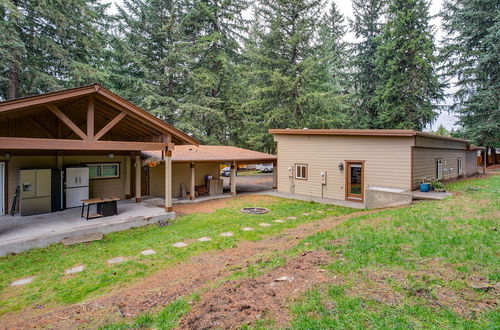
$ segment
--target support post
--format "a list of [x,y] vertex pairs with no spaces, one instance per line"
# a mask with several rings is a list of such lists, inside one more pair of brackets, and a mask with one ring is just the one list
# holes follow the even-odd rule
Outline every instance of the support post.
[[277,163],[273,163],[273,186],[272,184],[273,189],[277,189],[278,174],[278,170]]
[[236,196],[236,163],[234,162],[232,162],[230,166],[230,188],[231,194],[232,196]]
[[487,160],[487,148],[484,149],[483,170],[483,174],[487,173],[486,172]]
[[195,169],[195,164],[194,162],[190,164],[191,171],[190,192],[190,199],[193,200],[195,199],[195,174],[196,176]]
[[125,195],[126,199],[130,199],[131,197],[131,159],[129,155],[127,155],[125,159]]
[[62,153],[59,151],[57,151],[57,168],[61,170],[63,169],[64,163],[64,159]]
[[173,211],[172,206],[172,151],[168,149],[167,149],[165,153],[165,211],[167,212],[171,212]]
[[94,140],[94,96],[90,95],[88,98],[87,120],[87,135],[89,140]]
[[137,203],[141,202],[141,171],[142,169],[140,157],[140,153],[135,155],[135,202]]

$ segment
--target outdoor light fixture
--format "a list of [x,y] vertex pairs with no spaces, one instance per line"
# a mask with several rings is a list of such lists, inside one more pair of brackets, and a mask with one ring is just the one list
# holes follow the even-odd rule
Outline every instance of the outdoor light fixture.
[[338,167],[340,171],[343,171],[344,167],[343,163],[341,163],[343,162],[339,163]]
[[4,154],[4,156],[6,159],[10,159],[11,157],[11,153],[7,152]]
[[114,158],[114,154],[113,153],[109,153],[111,154],[108,154],[109,159],[110,158]]

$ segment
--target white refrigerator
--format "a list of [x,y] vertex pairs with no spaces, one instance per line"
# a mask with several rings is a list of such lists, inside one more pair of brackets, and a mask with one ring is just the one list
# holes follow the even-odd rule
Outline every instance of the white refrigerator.
[[65,192],[66,200],[66,208],[69,208],[81,206],[82,204],[81,200],[89,198],[89,167],[71,167],[66,169],[66,194]]

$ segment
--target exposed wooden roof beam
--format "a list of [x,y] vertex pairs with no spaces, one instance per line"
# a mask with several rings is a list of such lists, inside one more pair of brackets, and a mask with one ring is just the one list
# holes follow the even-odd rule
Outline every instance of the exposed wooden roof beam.
[[56,138],[56,136],[49,130],[45,127],[38,121],[32,116],[30,116],[28,117],[31,123],[46,134],[49,138]]
[[84,150],[135,151],[147,150],[156,151],[164,150],[168,146],[164,143],[150,142],[135,142],[113,141],[102,141],[80,140],[48,139],[32,138],[0,137],[0,144],[3,150],[10,150],[8,149],[16,150]]
[[55,115],[67,126],[76,134],[83,140],[87,140],[88,136],[70,119],[60,110],[54,105],[52,104],[46,104],[47,108]]
[[122,112],[119,114],[98,132],[95,136],[95,140],[98,140],[103,136],[112,128],[121,120],[127,115],[125,112]]
[[94,96],[89,94],[88,98],[87,117],[87,133],[88,139],[93,140],[94,138],[94,122],[95,118],[94,113]]

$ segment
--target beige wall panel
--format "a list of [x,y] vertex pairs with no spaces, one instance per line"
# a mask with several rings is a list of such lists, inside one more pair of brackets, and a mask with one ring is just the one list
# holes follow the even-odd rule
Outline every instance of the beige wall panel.
[[458,172],[457,159],[462,157],[464,176],[467,170],[466,159],[466,155],[467,151],[448,149],[418,148],[413,148],[413,187],[417,189],[420,179],[423,177],[434,179],[436,177],[435,166],[435,159],[442,158],[443,180],[450,180],[458,177]]
[[469,150],[471,151],[466,151],[466,164],[465,168],[466,174],[467,176],[472,175],[478,173],[477,158],[477,151],[475,150]]
[[[176,198],[181,196],[180,187],[181,183],[185,184],[188,191],[190,186],[190,177],[191,173],[189,163],[172,163],[172,197]],[[164,163],[160,163],[158,166],[150,169],[150,194],[157,197],[164,197],[164,175],[165,167]],[[204,179],[206,175],[210,175],[214,177],[219,177],[219,163],[196,163],[196,174],[195,185],[203,185],[206,181]]]
[[415,146],[420,147],[436,148],[447,149],[455,149],[466,150],[467,148],[467,143],[463,142],[456,141],[452,141],[430,138],[428,137],[416,136],[415,142],[416,142]]
[[[369,185],[405,189],[410,189],[411,146],[413,142],[413,137],[391,137],[327,136],[281,135],[276,135],[278,158],[278,191],[286,193],[292,192],[300,194],[345,200],[345,192],[344,187],[346,169],[339,171],[338,164],[347,160],[365,160],[364,172],[365,188]],[[296,163],[303,163],[308,165],[308,180],[290,179],[288,168]],[[320,173],[327,171],[327,184],[322,187]]]
[[110,158],[106,156],[64,156],[63,162],[65,167],[72,165],[84,165],[87,163],[120,163],[120,178],[100,179],[91,179],[89,183],[89,198],[103,197],[107,197],[111,196],[120,198],[121,199],[125,199],[125,181],[126,177],[125,164],[126,156],[114,156],[114,158]]

